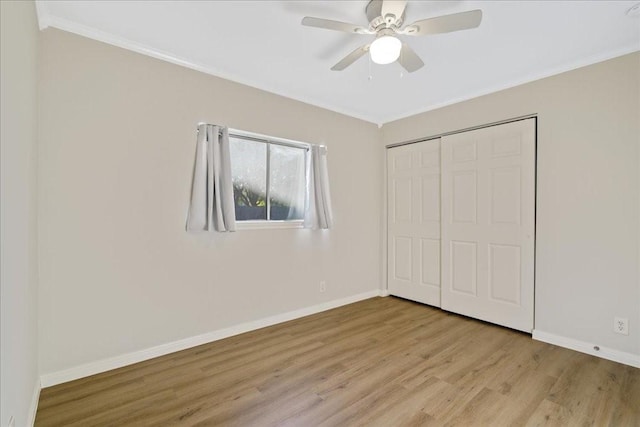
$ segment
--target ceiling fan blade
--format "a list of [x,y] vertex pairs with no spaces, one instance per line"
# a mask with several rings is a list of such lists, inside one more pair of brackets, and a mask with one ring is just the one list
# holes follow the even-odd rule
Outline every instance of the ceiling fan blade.
[[398,61],[402,67],[406,69],[410,73],[415,71],[423,67],[424,63],[411,47],[407,44],[403,42],[402,47]]
[[482,18],[482,10],[473,10],[471,11],[463,12],[426,19],[414,22],[401,31],[402,34],[413,35],[426,35],[444,33],[474,28],[480,25]]
[[407,1],[405,0],[383,0],[381,11],[381,15],[383,18],[390,14],[394,15],[395,19],[399,19],[402,17],[406,7]]
[[336,71],[341,71],[348,67],[368,52],[370,45],[361,46],[350,53],[341,60],[330,69]]
[[358,34],[373,34],[368,29],[354,24],[345,23],[343,22],[325,19],[312,17],[304,17],[302,20],[302,25],[319,28]]

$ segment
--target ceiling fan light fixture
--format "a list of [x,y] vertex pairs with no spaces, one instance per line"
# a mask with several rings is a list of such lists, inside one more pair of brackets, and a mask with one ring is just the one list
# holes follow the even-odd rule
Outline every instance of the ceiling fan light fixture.
[[371,58],[374,63],[383,65],[385,64],[389,64],[395,61],[399,58],[402,45],[401,41],[397,38],[389,35],[385,35],[377,38],[373,41],[369,49]]

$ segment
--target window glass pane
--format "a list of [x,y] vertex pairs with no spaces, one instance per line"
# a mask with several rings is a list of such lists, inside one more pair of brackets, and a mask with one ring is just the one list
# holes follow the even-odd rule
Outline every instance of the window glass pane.
[[303,214],[305,199],[305,156],[306,150],[300,148],[296,148],[271,144],[270,161],[270,220],[294,220],[303,218]]
[[230,151],[232,176],[236,214],[236,220],[267,220],[266,205],[266,174],[267,144],[253,141],[235,138],[230,138]]

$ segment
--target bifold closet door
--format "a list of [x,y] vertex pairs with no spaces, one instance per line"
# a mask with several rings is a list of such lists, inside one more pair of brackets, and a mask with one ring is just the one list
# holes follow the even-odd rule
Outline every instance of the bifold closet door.
[[534,278],[535,178],[535,118],[442,137],[442,238],[441,243],[442,265],[442,309],[528,332],[533,330]]
[[390,294],[435,306],[440,306],[440,140],[438,139],[387,149],[388,193],[388,288]]

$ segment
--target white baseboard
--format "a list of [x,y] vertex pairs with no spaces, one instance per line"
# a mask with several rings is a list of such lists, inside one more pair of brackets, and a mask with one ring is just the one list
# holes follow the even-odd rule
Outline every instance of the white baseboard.
[[[640,368],[640,355],[625,352],[570,338],[565,337],[550,333],[538,330],[534,330],[532,335],[535,340],[541,341],[584,353],[605,359],[635,367]],[[596,345],[599,349],[597,350],[593,349]]]
[[41,388],[41,380],[38,378],[35,383],[32,397],[28,415],[27,426],[33,427],[35,423],[36,416],[38,405]]
[[92,362],[64,370],[41,375],[41,387],[48,387],[81,378],[122,367],[214,341],[310,315],[359,301],[382,295],[381,289],[367,292],[276,315],[191,337],[146,349]]

